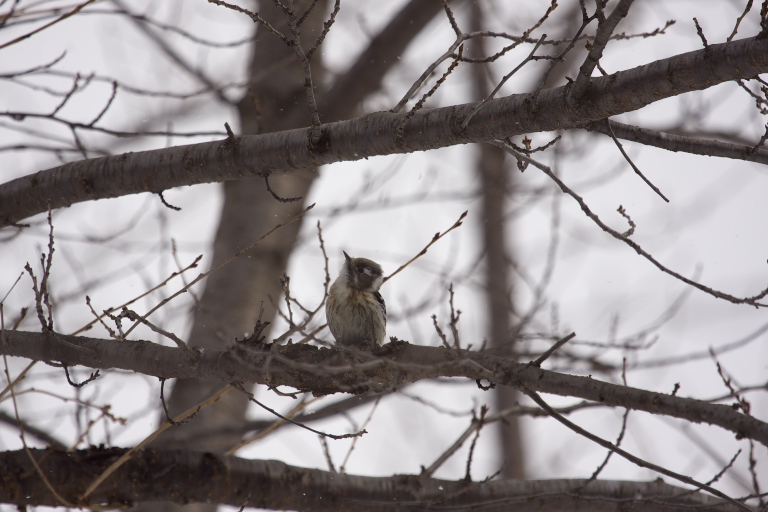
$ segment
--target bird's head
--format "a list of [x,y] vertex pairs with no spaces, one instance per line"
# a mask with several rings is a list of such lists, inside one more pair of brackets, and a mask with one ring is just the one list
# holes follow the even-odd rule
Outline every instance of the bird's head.
[[344,251],[345,261],[340,276],[346,280],[348,285],[355,290],[375,292],[379,290],[383,280],[383,272],[381,266],[377,263],[371,260],[364,258],[352,258]]

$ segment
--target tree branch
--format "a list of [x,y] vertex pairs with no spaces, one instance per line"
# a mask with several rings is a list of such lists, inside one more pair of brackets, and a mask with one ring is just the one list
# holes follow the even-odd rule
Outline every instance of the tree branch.
[[[620,0],[608,18],[603,20],[599,20],[599,26],[594,40],[591,44],[590,50],[585,60],[580,68],[579,73],[570,91],[570,98],[572,102],[576,102],[582,99],[589,87],[591,82],[591,75],[603,54],[603,51],[610,40],[614,30],[620,21],[626,17],[634,0]],[[602,7],[598,6],[599,12],[602,12]]]
[[[653,146],[673,152],[684,152],[698,155],[728,158],[755,162],[768,165],[768,149],[762,147],[755,149],[751,146],[736,144],[710,139],[678,135],[660,131],[629,125],[610,120],[609,124],[616,137],[646,145]],[[596,123],[585,128],[585,129],[611,136],[605,123]]]
[[387,391],[398,385],[436,377],[462,377],[474,380],[482,379],[519,389],[576,397],[601,403],[608,406],[617,406],[684,419],[692,422],[713,424],[768,446],[768,424],[735,410],[729,406],[607,383],[592,378],[557,373],[482,352],[413,345],[401,341],[388,344],[374,353],[344,351],[305,345],[272,345],[237,343],[225,350],[207,349],[203,352],[166,347],[145,341],[116,341],[40,332],[6,331],[7,344],[0,344],[0,354],[23,357],[35,360],[59,361],[68,366],[79,365],[103,369],[118,368],[164,378],[199,378],[230,382],[253,382],[273,387],[288,386],[319,395],[343,392],[356,394]]
[[[212,503],[282,510],[314,511],[389,512],[408,510],[474,510],[530,512],[541,510],[585,512],[630,508],[635,512],[674,512],[683,509],[694,509],[700,512],[733,511],[733,506],[713,497],[666,484],[659,480],[651,482],[596,481],[579,490],[586,480],[503,480],[476,482],[440,480],[418,475],[400,475],[389,477],[366,477],[291,466],[278,461],[251,460],[203,452],[147,449],[138,451],[96,491],[85,500],[81,499],[84,486],[127,450],[119,448],[92,449],[69,452],[50,450],[30,450],[44,472],[52,477],[52,484],[64,493],[63,497],[84,508],[121,508],[145,501],[161,501],[178,503]],[[53,506],[62,505],[41,482],[24,450],[0,452],[0,474],[20,477],[0,480],[0,502],[22,505]],[[296,492],[296,484],[302,482],[301,492]]]
[[[351,120],[321,125],[321,142],[310,148],[307,128],[239,138],[235,142],[226,140],[92,159],[71,163],[17,179],[0,186],[0,227],[10,225],[46,210],[48,200],[54,209],[81,202],[144,192],[159,192],[177,186],[224,181],[345,161],[354,161],[372,156],[412,152],[496,139],[527,133],[578,128],[621,113],[637,110],[656,101],[688,92],[705,89],[726,81],[753,77],[768,70],[768,39],[749,38],[683,54],[608,76],[593,79],[587,92],[576,105],[568,105],[568,86],[546,90],[535,96],[531,94],[514,95],[489,101],[464,129],[459,129],[463,119],[476,107],[476,103],[418,111],[402,126],[406,114],[379,112]],[[398,129],[405,135],[398,140]]]

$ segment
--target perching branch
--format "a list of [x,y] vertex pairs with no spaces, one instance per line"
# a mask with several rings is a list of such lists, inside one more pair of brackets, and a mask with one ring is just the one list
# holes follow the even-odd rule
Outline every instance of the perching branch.
[[79,365],[102,369],[118,368],[164,378],[199,378],[230,382],[252,382],[273,386],[289,386],[316,394],[382,392],[399,385],[437,377],[462,377],[473,380],[485,380],[501,385],[595,401],[610,406],[617,406],[720,426],[742,437],[753,439],[768,446],[768,424],[728,406],[602,382],[594,378],[566,375],[485,353],[451,348],[419,346],[401,342],[387,344],[376,353],[357,352],[352,363],[345,352],[308,345],[258,346],[239,344],[223,350],[208,349],[203,352],[178,349],[138,340],[119,343],[109,340],[44,333],[6,331],[7,344],[0,346],[0,353],[36,360],[58,361],[69,366]]

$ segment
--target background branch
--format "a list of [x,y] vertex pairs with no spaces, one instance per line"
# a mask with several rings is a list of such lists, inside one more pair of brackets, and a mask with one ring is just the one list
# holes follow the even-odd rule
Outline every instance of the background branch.
[[[401,475],[390,477],[366,477],[291,466],[278,461],[251,460],[209,453],[177,450],[139,450],[86,500],[80,500],[80,492],[91,478],[125,453],[126,449],[112,448],[73,451],[31,450],[45,472],[56,476],[53,485],[70,490],[62,497],[72,500],[82,507],[123,506],[144,501],[167,501],[181,504],[191,502],[215,502],[239,507],[248,498],[248,506],[275,509],[325,511],[384,512],[443,507],[459,510],[482,506],[484,510],[495,511],[514,509],[519,512],[532,512],[544,509],[587,512],[599,507],[613,509],[624,504],[636,512],[673,512],[692,507],[703,512],[732,511],[733,507],[715,498],[669,485],[658,480],[651,482],[599,481],[573,492],[587,480],[505,480],[476,483],[435,479],[417,475]],[[22,505],[61,505],[51,492],[41,484],[23,450],[0,453],[0,473],[28,476],[0,485],[0,501]],[[303,481],[302,492],[296,492],[296,481]]]

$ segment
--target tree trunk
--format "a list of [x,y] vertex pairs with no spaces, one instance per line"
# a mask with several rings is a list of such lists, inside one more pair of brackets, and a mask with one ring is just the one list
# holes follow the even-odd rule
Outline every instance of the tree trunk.
[[[273,233],[254,248],[209,276],[199,303],[194,309],[193,324],[188,342],[192,347],[219,348],[252,332],[263,306],[262,321],[273,321],[282,294],[281,281],[302,223],[294,222]],[[264,133],[310,125],[302,71],[293,51],[276,36],[257,26],[257,36],[250,65],[251,82],[248,93],[238,105],[241,133],[245,135]],[[256,178],[225,182],[222,210],[213,248],[212,268],[216,267],[259,238],[277,224],[287,221],[303,209],[305,201],[280,202],[271,195],[264,180]],[[241,429],[224,428],[242,423],[248,403],[247,397],[238,391],[230,391],[212,406],[201,411],[192,421],[168,431],[155,442],[155,446],[170,448],[192,447],[197,450],[223,453],[239,442]],[[170,415],[177,414],[206,399],[223,386],[220,382],[180,378],[175,384],[168,402]],[[317,174],[316,169],[305,169],[271,178],[269,186],[281,197],[306,197]],[[327,11],[327,2],[322,0],[302,26],[303,46],[307,49],[317,37]],[[282,34],[291,35],[287,18],[272,2],[261,2],[259,14]],[[169,503],[157,503],[140,507],[146,511],[172,510],[179,507]],[[322,82],[319,52],[312,65],[312,75],[316,84]],[[207,512],[215,510],[216,505],[192,504],[184,507],[186,511]],[[282,61],[286,64],[259,78],[263,71]]]
[[[301,225],[300,221],[284,226],[248,252],[208,277],[203,295],[194,311],[193,326],[188,340],[190,345],[207,348],[220,347],[252,332],[263,305],[262,321],[273,321],[282,292],[280,280],[284,273]],[[293,52],[278,37],[259,27],[250,66],[252,81],[248,93],[238,105],[242,135],[247,135],[291,129],[310,125],[302,70]],[[305,207],[305,200],[318,173],[313,167],[270,178],[269,185],[281,198],[301,197],[302,201],[280,202],[268,191],[265,181],[257,178],[229,181],[224,184],[224,201],[213,249],[212,269],[266,233],[270,228],[295,216]],[[442,4],[437,0],[415,0],[407,4],[370,44],[347,75],[342,75],[324,98],[316,88],[323,80],[318,51],[312,65],[312,74],[320,107],[321,121],[328,122],[353,115],[361,101],[380,87],[385,71],[391,67],[413,38],[440,10]],[[155,445],[170,448],[192,447],[197,450],[223,453],[239,441],[242,430],[230,428],[243,422],[248,402],[246,397],[237,391],[231,391],[188,423],[169,431],[155,441]],[[209,397],[221,388],[221,383],[196,379],[178,379],[167,404],[171,415],[184,411]],[[302,42],[306,50],[319,35],[328,10],[328,1],[321,1],[302,26]],[[286,17],[271,1],[260,4],[259,15],[284,35],[291,34]],[[142,511],[176,510],[178,506],[169,502],[141,506]],[[216,505],[195,504],[184,507],[188,511],[211,512]],[[263,77],[263,71],[283,61],[288,62]],[[361,78],[350,80],[350,74]]]
[[[504,218],[504,211],[507,195],[513,193],[512,172],[505,163],[504,152],[499,148],[486,144],[480,144],[476,166],[481,179],[482,207],[481,226],[485,256],[485,283],[488,324],[487,334],[495,353],[504,354],[514,359],[514,341],[511,337],[511,318],[513,299],[509,271],[511,259],[507,245],[509,227]],[[501,456],[503,464],[502,474],[504,478],[524,478],[524,460],[519,417],[512,416],[500,427]],[[498,387],[495,391],[496,408],[500,411],[510,408],[518,403],[520,395],[514,388]],[[491,91],[485,66],[473,74],[474,93],[477,100],[485,98]],[[472,4],[472,31],[479,31],[483,26],[483,13],[479,4]],[[484,39],[478,38],[470,43],[470,56],[479,58],[486,57]]]

